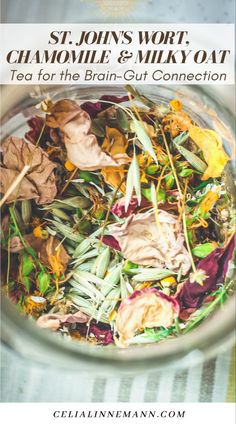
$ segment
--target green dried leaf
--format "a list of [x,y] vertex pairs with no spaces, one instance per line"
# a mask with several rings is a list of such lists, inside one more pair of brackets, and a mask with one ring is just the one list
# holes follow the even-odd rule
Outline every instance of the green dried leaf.
[[[143,195],[148,201],[152,202],[152,199],[151,188],[142,188],[141,191]],[[157,199],[158,203],[161,202],[165,202],[166,198],[166,194],[164,190],[165,189],[160,188],[157,194]]]
[[32,213],[32,209],[31,202],[30,200],[23,200],[21,203],[21,213],[22,219],[24,223],[25,224],[29,224],[31,217]]
[[125,210],[127,211],[132,197],[133,191],[134,190],[135,190],[139,205],[141,202],[141,192],[140,173],[139,166],[136,155],[134,150],[134,155],[128,171],[126,183],[125,205]]
[[89,281],[85,278],[78,274],[74,274],[73,277],[75,278],[70,280],[70,284],[74,289],[73,288],[73,293],[79,292],[77,293],[87,296],[92,299],[97,301],[101,301],[104,297],[100,291],[94,286],[94,284]]
[[109,316],[111,312],[115,309],[116,305],[120,299],[120,287],[116,287],[112,289],[103,301],[98,311],[97,316],[97,321],[100,321],[102,315]]
[[155,175],[157,172],[159,168],[159,165],[155,164],[151,164],[153,165],[149,165],[145,170],[145,172],[149,175]]
[[49,219],[46,220],[50,222],[55,226],[55,227],[62,235],[70,240],[80,243],[84,238],[83,236],[79,234],[77,230],[75,230],[69,226],[61,223],[55,220]]
[[70,221],[70,217],[61,209],[51,209],[50,211],[52,215],[59,218],[63,220]]
[[173,139],[174,144],[181,145],[189,138],[189,135],[187,131],[180,133],[178,136]]
[[192,253],[196,256],[200,258],[204,258],[214,250],[215,250],[216,247],[211,243],[205,243],[200,245],[199,245],[192,249]]
[[132,270],[136,268],[139,268],[139,265],[132,262],[133,261],[127,260],[126,260],[122,269],[122,272],[126,273],[128,275],[133,275],[133,274]]
[[136,134],[139,140],[143,146],[145,150],[145,152],[146,150],[157,164],[158,164],[158,161],[152,145],[152,142],[144,127],[143,126],[142,122],[139,121],[135,118],[134,117],[132,121],[133,123],[133,127]]
[[23,276],[22,279],[22,283],[26,288],[29,293],[31,283],[30,280],[31,279],[27,276]]
[[96,118],[92,120],[91,128],[91,132],[97,136],[98,137],[105,137],[105,128],[104,123],[101,119],[97,118]]
[[122,265],[119,265],[115,268],[105,277],[104,282],[108,284],[104,284],[101,288],[101,292],[106,296],[112,288],[113,288],[119,283],[120,279]]
[[38,282],[39,286],[40,293],[43,295],[49,287],[50,283],[50,278],[49,274],[48,274],[44,272],[40,272],[37,277]]
[[127,132],[129,129],[129,122],[127,116],[127,114],[120,108],[118,108],[116,114],[118,122],[119,128]]
[[21,271],[22,277],[28,276],[33,270],[34,268],[34,264],[31,256],[27,255],[28,254],[23,254],[22,257],[22,269]]
[[151,186],[151,199],[154,209],[156,210],[158,209],[157,196],[156,189],[154,184],[152,181]]
[[130,294],[127,287],[127,284],[129,284],[129,281],[127,276],[126,275],[124,276],[121,272],[120,281],[121,297],[122,299],[126,299]]
[[168,190],[172,189],[175,183],[175,179],[173,175],[171,174],[167,176],[167,178],[166,176],[164,180],[165,182],[165,186],[166,190]]
[[137,282],[152,281],[160,280],[160,279],[173,275],[175,275],[175,273],[171,271],[166,269],[152,268],[138,268],[133,270],[133,274],[135,274],[137,275],[134,275],[133,280]]
[[86,238],[77,246],[73,253],[73,258],[78,258],[88,252],[95,243],[98,243],[98,240],[93,238]]
[[156,104],[150,99],[141,93],[134,87],[133,87],[130,85],[126,85],[125,88],[132,96],[140,101],[148,107],[150,107],[150,108]]
[[180,172],[177,174],[181,177],[187,177],[193,174],[193,170],[188,168],[187,168],[185,169],[184,169]]
[[103,250],[103,252],[99,255],[98,260],[96,266],[96,276],[100,278],[103,278],[105,275],[107,271],[110,261],[110,248],[108,247]]
[[196,155],[182,146],[176,145],[176,146],[180,153],[196,170],[202,173],[206,171],[207,165]]
[[77,276],[81,277],[88,280],[89,281],[93,283],[99,287],[100,287],[104,284],[104,280],[91,273],[86,271],[79,268],[78,267],[75,271],[75,273],[73,275],[76,280]]
[[138,203],[140,206],[141,200],[141,190],[140,177],[140,173],[139,164],[134,150],[133,165],[133,169],[132,167],[133,175],[133,183],[135,191],[137,196]]

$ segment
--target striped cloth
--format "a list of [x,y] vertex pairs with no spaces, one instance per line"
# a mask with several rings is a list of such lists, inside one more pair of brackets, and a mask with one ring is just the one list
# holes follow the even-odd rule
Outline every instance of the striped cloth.
[[2,345],[1,352],[2,359],[1,364],[1,402],[8,402],[235,402],[235,350],[220,354],[215,358],[193,368],[177,371],[154,372],[135,376],[130,375],[105,377],[97,377],[92,373],[81,371],[76,372],[56,369],[51,366],[43,366],[29,361],[18,356],[8,348]]

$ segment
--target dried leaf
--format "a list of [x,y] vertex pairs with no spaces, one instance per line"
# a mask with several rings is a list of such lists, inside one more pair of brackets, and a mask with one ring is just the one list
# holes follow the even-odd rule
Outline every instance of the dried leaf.
[[204,174],[201,179],[206,180],[211,177],[214,178],[220,177],[223,171],[226,164],[230,159],[228,155],[225,152],[222,144],[222,140],[218,134],[215,131],[207,129],[203,129],[193,125],[189,129],[189,135],[193,141],[197,144],[200,149],[202,150],[204,158],[208,165],[207,169],[205,170]]
[[197,171],[202,172],[202,173],[206,171],[207,167],[207,165],[196,155],[192,152],[188,150],[184,147],[177,144],[176,145],[176,146],[178,150],[181,154]]
[[148,152],[155,162],[158,163],[157,158],[152,145],[152,142],[143,125],[142,122],[139,121],[135,118],[133,118],[132,122],[134,131],[135,131],[139,140],[143,146],[144,150]]
[[41,271],[38,275],[37,278],[38,282],[39,290],[42,295],[45,293],[49,286],[50,282],[50,275],[45,272]]
[[125,212],[127,212],[132,198],[133,193],[134,189],[137,196],[138,205],[140,205],[141,201],[141,192],[140,175],[139,164],[134,150],[133,159],[129,168],[127,176],[126,188],[125,201]]
[[204,258],[205,257],[209,254],[214,250],[215,250],[217,246],[216,243],[211,243],[207,242],[209,243],[204,243],[196,246],[192,249],[192,253],[196,256],[200,258]]
[[47,267],[55,273],[59,275],[65,272],[68,263],[70,258],[65,249],[58,239],[51,236],[46,240],[34,237],[32,233],[24,237],[26,241],[37,253],[43,265]]
[[53,170],[57,166],[49,160],[47,155],[40,147],[36,147],[20,138],[11,136],[4,140],[1,145],[3,157],[3,163],[4,167],[1,167],[1,175],[0,192],[5,193],[19,175],[23,168],[27,165],[29,165],[29,170],[22,180],[8,198],[6,202],[11,202],[17,199],[18,200],[34,199],[39,204],[52,202],[55,197],[57,192]]

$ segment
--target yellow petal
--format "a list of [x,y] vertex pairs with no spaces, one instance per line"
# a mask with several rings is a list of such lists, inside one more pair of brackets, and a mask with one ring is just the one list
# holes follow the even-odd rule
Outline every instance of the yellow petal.
[[178,99],[174,99],[170,101],[169,104],[170,107],[172,111],[174,111],[178,112],[182,110],[182,101]]
[[68,160],[66,160],[65,165],[64,165],[67,170],[70,171],[70,172],[75,170],[76,168],[76,167],[73,163]]
[[219,194],[210,190],[206,195],[200,204],[200,208],[202,213],[206,213],[209,212],[215,203],[219,198]]
[[206,180],[211,177],[214,178],[220,177],[223,171],[226,164],[230,159],[224,150],[220,136],[216,132],[212,130],[199,128],[199,127],[192,125],[189,130],[189,135],[193,141],[197,144],[200,149],[202,150],[204,158],[208,166],[206,170],[201,179]]
[[116,189],[120,186],[120,192],[121,191],[124,195],[126,188],[125,183],[122,183],[121,187],[120,185],[121,183],[122,180],[125,174],[123,170],[122,169],[118,170],[114,167],[106,167],[108,168],[103,168],[101,171],[102,174],[106,183],[110,185],[114,188]]
[[103,142],[102,147],[103,150],[107,152],[112,156],[119,154],[125,153],[127,148],[128,143],[126,138],[122,132],[115,128],[106,127],[106,137]]

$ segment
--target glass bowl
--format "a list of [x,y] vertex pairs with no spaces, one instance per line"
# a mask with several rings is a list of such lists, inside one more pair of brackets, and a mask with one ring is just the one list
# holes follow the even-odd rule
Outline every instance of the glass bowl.
[[[213,355],[232,346],[234,339],[235,307],[235,296],[229,298],[223,309],[218,310],[204,321],[201,325],[190,332],[177,338],[153,344],[141,345],[133,345],[126,349],[121,349],[115,346],[99,346],[68,340],[57,334],[42,330],[35,326],[33,320],[24,318],[6,297],[2,294],[1,301],[2,305],[1,309],[2,323],[1,337],[3,342],[22,355],[40,362],[62,367],[104,374],[126,372],[139,372],[152,369],[175,368],[186,367],[198,364]],[[224,88],[222,96],[222,90],[215,87],[181,86],[164,86],[152,85],[138,87],[141,91],[157,102],[164,104],[177,97],[183,99],[184,109],[190,113],[201,126],[217,130],[225,140],[225,148],[228,154],[233,158],[234,146],[234,115],[231,88]],[[36,107],[47,95],[54,101],[63,98],[70,98],[82,103],[87,100],[95,101],[105,94],[121,96],[125,94],[124,88],[120,86],[73,86],[2,86],[2,93],[3,104],[2,111],[2,139],[11,134],[22,137],[27,127],[27,118],[40,112]],[[228,170],[230,177],[228,181],[232,181],[233,165]]]

